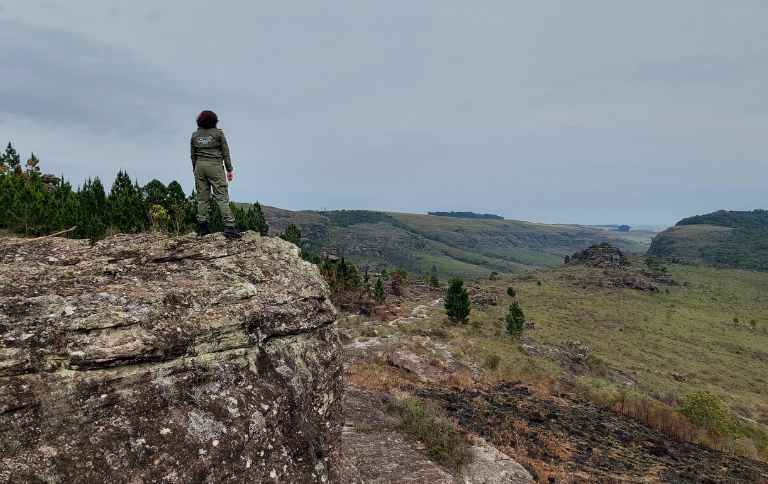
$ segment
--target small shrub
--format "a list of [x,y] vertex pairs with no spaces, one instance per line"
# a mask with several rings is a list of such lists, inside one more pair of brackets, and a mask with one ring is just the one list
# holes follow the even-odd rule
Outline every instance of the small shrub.
[[497,369],[501,360],[500,356],[496,354],[492,354],[487,356],[486,355],[483,365],[483,367],[493,371]]
[[506,291],[509,296],[511,297],[515,297],[516,295],[515,289],[510,286],[509,286]]
[[402,287],[403,281],[407,279],[407,272],[399,268],[392,272],[391,277],[391,290],[393,295],[398,296],[402,296]]
[[537,282],[538,287],[539,286],[543,285],[542,284],[540,280],[538,281]]
[[677,411],[684,415],[690,420],[693,425],[704,429],[710,432],[715,431],[725,434],[734,435],[736,432],[736,423],[729,417],[727,408],[722,405],[719,397],[707,391],[698,391],[686,396],[685,403]]
[[408,280],[408,272],[402,268],[398,268],[393,271],[392,276],[398,275],[400,277],[404,280]]

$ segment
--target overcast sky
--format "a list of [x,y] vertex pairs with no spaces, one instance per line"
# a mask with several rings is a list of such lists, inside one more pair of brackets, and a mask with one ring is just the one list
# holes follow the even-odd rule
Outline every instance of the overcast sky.
[[167,184],[176,178],[189,193],[193,187],[188,147],[197,114],[205,108],[216,111],[231,148],[235,179],[230,186],[231,199],[293,209],[368,209],[407,212],[472,211],[537,222],[600,224],[617,223],[671,225],[683,217],[719,210],[767,209],[768,173],[768,1],[600,0],[596,1],[432,0],[238,0],[213,2],[192,0],[0,0],[0,143],[11,141],[25,160],[33,150],[44,172],[63,174],[76,186],[89,176],[101,177],[108,189],[120,167],[143,185],[155,177]]

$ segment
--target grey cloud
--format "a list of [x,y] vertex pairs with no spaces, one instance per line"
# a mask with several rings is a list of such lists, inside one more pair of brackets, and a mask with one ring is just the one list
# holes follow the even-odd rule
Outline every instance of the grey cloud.
[[131,129],[141,130],[156,123],[185,99],[183,86],[179,86],[166,74],[140,61],[127,50],[100,44],[80,35],[43,27],[35,27],[9,20],[0,20],[0,93],[0,102],[3,106],[3,115],[16,119],[26,119],[39,123],[77,125],[96,131]]
[[[42,2],[0,0],[9,10],[0,20],[0,132],[59,167],[75,180],[98,174],[108,181],[121,166],[142,181],[178,179],[192,189],[186,146],[198,110],[212,108],[220,115],[231,146],[237,179],[230,189],[234,199],[290,208],[370,208],[406,211],[471,210],[536,221],[571,222],[673,223],[682,217],[720,208],[751,209],[762,203],[768,172],[766,163],[768,47],[764,33],[768,4],[747,0],[737,8],[714,0],[649,1],[609,5],[603,0],[539,2],[454,2],[390,0],[351,0],[260,2],[237,0],[212,11],[204,0],[134,1],[105,6],[102,0]],[[206,41],[198,37],[212,25],[224,26]]]

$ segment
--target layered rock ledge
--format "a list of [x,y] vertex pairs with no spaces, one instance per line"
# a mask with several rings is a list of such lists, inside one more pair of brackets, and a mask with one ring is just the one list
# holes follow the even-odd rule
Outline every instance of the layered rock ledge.
[[315,267],[301,260],[294,244],[249,233],[234,243],[218,235],[201,239],[194,235],[172,238],[148,235],[117,235],[92,245],[85,241],[56,238],[20,244],[17,239],[0,239],[0,482],[87,483],[260,482],[341,482],[341,432],[343,424],[342,350],[332,323],[337,315],[328,298],[327,288]]

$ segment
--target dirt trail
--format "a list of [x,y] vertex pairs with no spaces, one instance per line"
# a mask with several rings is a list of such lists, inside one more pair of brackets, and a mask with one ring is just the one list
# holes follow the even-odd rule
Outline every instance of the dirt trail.
[[388,323],[389,326],[396,326],[400,324],[408,324],[419,320],[429,318],[426,312],[428,308],[435,307],[442,303],[443,299],[440,298],[425,304],[421,305],[414,308],[411,313],[411,317],[399,317]]

